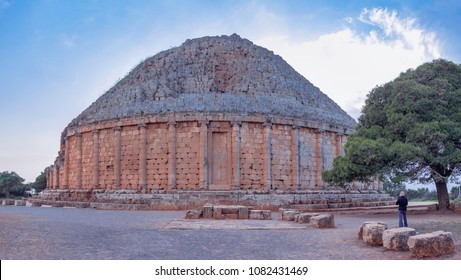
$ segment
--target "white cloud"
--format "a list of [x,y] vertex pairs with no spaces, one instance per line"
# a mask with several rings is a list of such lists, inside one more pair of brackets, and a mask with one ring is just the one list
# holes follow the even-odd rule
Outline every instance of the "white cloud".
[[441,49],[435,33],[423,29],[419,27],[415,18],[400,18],[396,11],[389,11],[385,9],[364,9],[357,19],[346,18],[345,23],[349,24],[336,32],[322,35],[315,40],[302,42],[290,40],[287,36],[271,36],[261,37],[255,42],[260,45],[268,47],[278,53],[292,66],[336,102],[353,117],[357,118],[364,103],[367,93],[374,87],[392,80],[409,68],[414,68],[425,62],[441,56]]
[[76,46],[76,44],[77,36],[75,35],[61,34],[61,42],[64,46],[68,48],[72,48]]

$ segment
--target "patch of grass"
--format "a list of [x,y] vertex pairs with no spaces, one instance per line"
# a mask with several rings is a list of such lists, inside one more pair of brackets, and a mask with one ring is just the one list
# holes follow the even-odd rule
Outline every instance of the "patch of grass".
[[413,199],[409,199],[409,202],[432,202],[437,203],[437,200],[435,199],[429,199],[419,198],[415,198]]

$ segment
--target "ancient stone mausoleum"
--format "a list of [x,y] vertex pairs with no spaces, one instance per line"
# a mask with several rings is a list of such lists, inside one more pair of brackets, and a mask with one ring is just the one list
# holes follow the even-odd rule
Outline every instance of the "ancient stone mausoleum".
[[335,156],[341,155],[348,135],[354,132],[356,122],[321,91],[293,69],[278,55],[234,34],[230,36],[208,37],[188,40],[180,46],[162,52],[144,61],[73,120],[63,131],[60,150],[55,163],[48,169],[46,189],[38,199],[64,204],[77,203],[83,207],[120,207],[142,209],[182,209],[207,203],[245,204],[263,208],[275,208],[292,204],[317,204],[321,207],[338,207],[385,201],[388,197],[380,192],[380,184],[374,183],[370,185],[356,184],[348,191],[328,186],[322,182],[321,172],[331,167]]

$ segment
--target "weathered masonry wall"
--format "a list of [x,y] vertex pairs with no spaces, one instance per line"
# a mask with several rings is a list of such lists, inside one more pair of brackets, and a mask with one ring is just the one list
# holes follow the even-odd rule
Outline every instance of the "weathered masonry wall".
[[281,191],[315,190],[325,188],[321,176],[321,172],[332,167],[334,157],[343,153],[344,146],[348,134],[338,128],[326,128],[314,123],[304,123],[289,119],[258,117],[248,117],[221,115],[195,117],[174,115],[159,117],[141,117],[110,121],[79,127],[77,131],[68,131],[61,148],[59,160],[49,169],[47,183],[48,189],[131,190],[141,193],[153,193],[160,190],[170,192],[181,190],[203,191],[242,190]]
[[167,189],[168,185],[168,164],[169,160],[168,143],[168,123],[156,123],[147,125],[145,130],[147,141],[146,150],[147,148],[146,157],[146,186],[149,191],[163,189]]

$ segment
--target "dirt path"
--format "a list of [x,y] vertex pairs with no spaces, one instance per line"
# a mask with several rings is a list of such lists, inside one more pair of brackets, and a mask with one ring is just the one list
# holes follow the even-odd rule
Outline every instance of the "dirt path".
[[[187,259],[191,260],[214,259],[268,259],[353,260],[410,259],[409,252],[397,252],[384,250],[380,247],[369,247],[357,238],[358,229],[364,221],[375,220],[386,222],[390,228],[398,226],[396,214],[335,214],[336,227],[331,229],[319,229],[284,221],[273,220],[269,221],[234,220],[217,221],[211,220],[185,220],[183,211],[154,212],[150,211],[108,211],[100,210],[4,206],[0,206],[0,259],[151,259]],[[457,254],[441,258],[461,260],[461,213],[456,214],[425,214],[408,216],[409,225],[421,233],[439,230],[450,231],[454,234]]]

